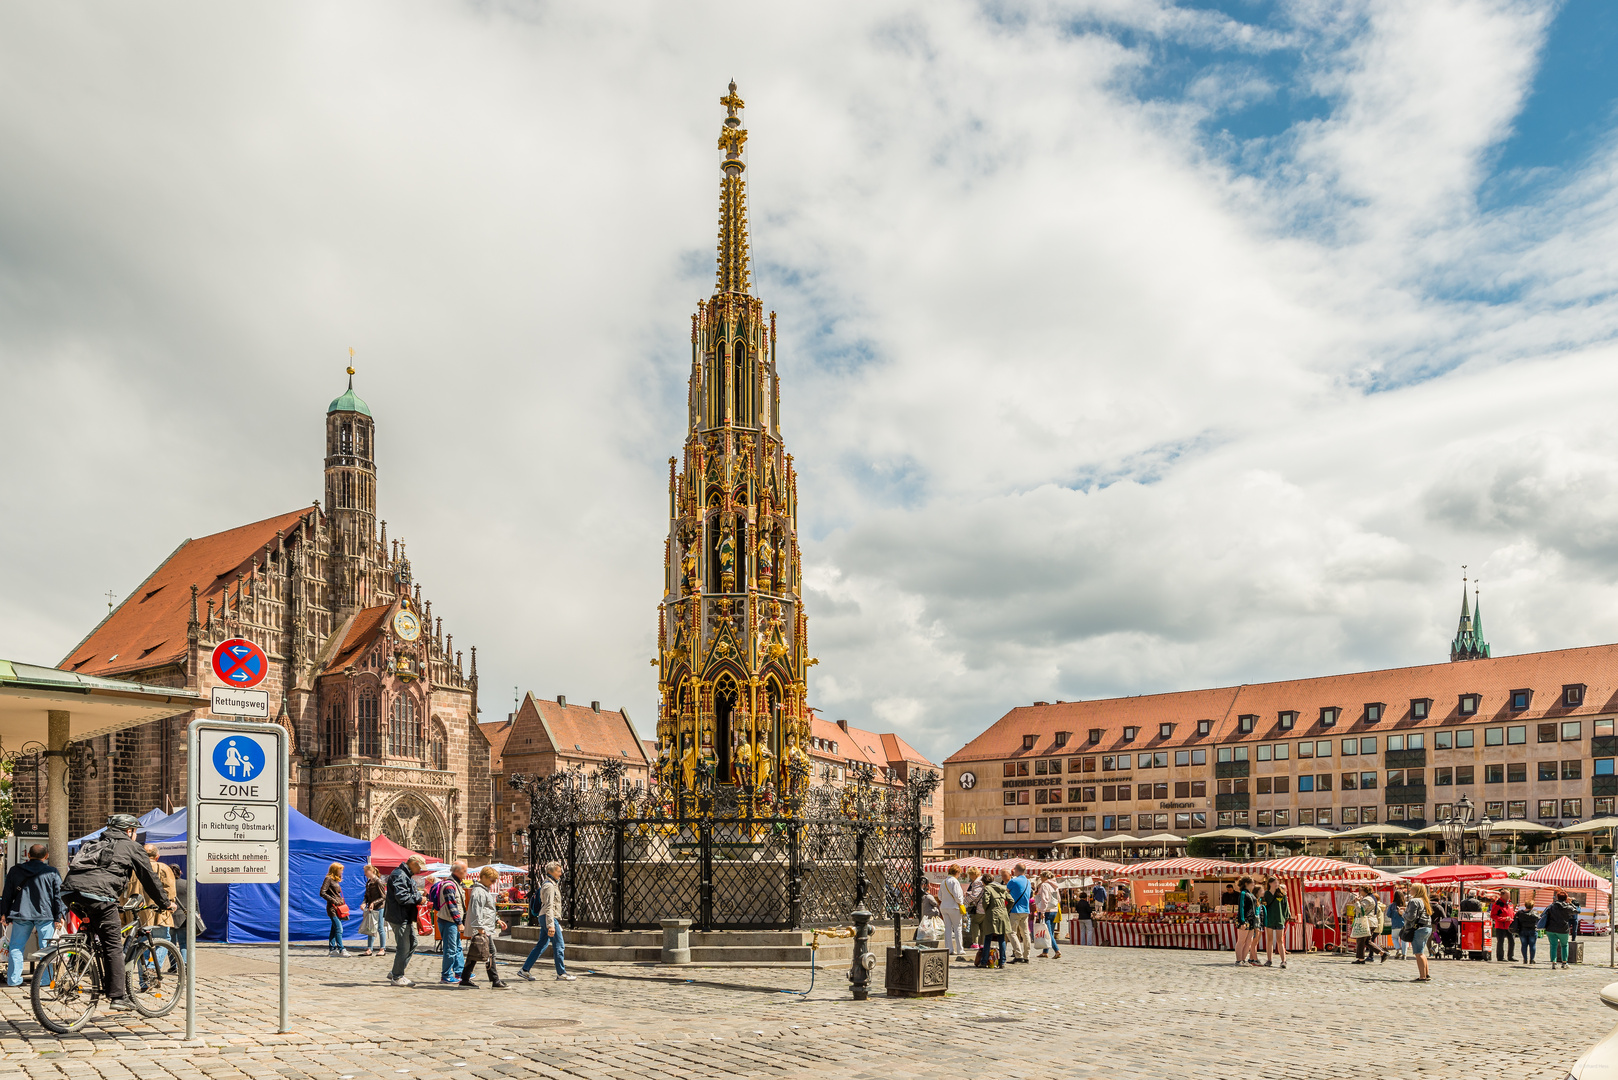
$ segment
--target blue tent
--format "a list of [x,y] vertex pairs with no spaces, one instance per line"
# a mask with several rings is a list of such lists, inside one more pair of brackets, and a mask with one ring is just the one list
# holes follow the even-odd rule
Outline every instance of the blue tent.
[[[370,843],[327,830],[293,808],[290,812],[289,939],[327,941],[330,923],[318,891],[331,863],[341,863],[344,868],[343,893],[352,915],[344,927],[344,939],[358,938],[365,881],[363,868],[370,856]],[[234,943],[279,941],[280,884],[220,884],[200,883],[196,900],[206,928],[200,939]],[[162,860],[184,868],[185,810],[176,815],[181,830],[163,845]]]
[[[165,815],[161,808],[154,808],[138,818],[140,828],[137,832],[137,837],[142,833],[147,833],[147,842],[154,842],[154,838],[150,837],[150,827],[155,823],[168,820],[171,815]],[[69,853],[76,853],[79,847],[84,843],[102,836],[105,830],[104,826],[82,837],[70,840],[69,845]]]

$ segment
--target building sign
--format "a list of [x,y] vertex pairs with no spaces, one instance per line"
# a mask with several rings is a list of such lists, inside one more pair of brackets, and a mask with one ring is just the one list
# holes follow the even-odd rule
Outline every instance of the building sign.
[[1195,801],[1165,801],[1159,803],[1159,808],[1164,809],[1173,809],[1192,808],[1198,805]]
[[1005,780],[1001,783],[1003,788],[1022,788],[1048,786],[1060,786],[1063,782],[1061,777],[1046,777],[1042,778],[1030,778]]
[[977,822],[961,822],[959,825],[959,835],[966,836],[977,835]]

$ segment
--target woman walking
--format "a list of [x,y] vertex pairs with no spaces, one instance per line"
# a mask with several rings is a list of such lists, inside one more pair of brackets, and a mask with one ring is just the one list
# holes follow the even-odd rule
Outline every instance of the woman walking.
[[1045,922],[1048,948],[1041,951],[1040,958],[1045,958],[1049,950],[1058,960],[1061,956],[1056,929],[1060,913],[1060,892],[1053,880],[1051,871],[1041,871],[1035,899],[1038,914]]
[[1004,883],[995,876],[987,874],[981,899],[986,911],[983,944],[980,950],[976,966],[1001,968],[1005,966],[1007,937],[1011,927],[1009,912],[1010,894]]
[[1547,908],[1545,914],[1545,930],[1551,946],[1551,965],[1553,970],[1559,963],[1564,970],[1568,967],[1569,941],[1571,935],[1577,933],[1578,910],[1571,904],[1565,891],[1557,890],[1553,901]]
[[1355,964],[1365,964],[1367,955],[1373,953],[1379,957],[1379,962],[1385,962],[1388,956],[1388,950],[1378,945],[1374,939],[1380,933],[1383,914],[1383,909],[1370,886],[1363,886],[1354,902],[1350,935],[1356,943]]
[[1266,960],[1265,966],[1273,966],[1272,954],[1280,960],[1279,968],[1287,968],[1285,938],[1287,926],[1292,920],[1286,889],[1278,883],[1274,876],[1266,878],[1263,908]]
[[[386,950],[385,923],[382,913],[385,894],[383,878],[376,867],[368,863],[364,867],[366,883],[362,904],[363,919],[361,928],[367,939],[367,947],[362,956],[385,955]],[[376,945],[373,954],[373,941]]]
[[1531,897],[1514,916],[1511,927],[1521,945],[1524,966],[1534,965],[1536,961],[1539,916],[1534,910]]
[[1237,961],[1238,965],[1260,966],[1257,957],[1258,947],[1263,934],[1263,907],[1252,877],[1243,877],[1239,883],[1238,912],[1239,933]]
[[1418,976],[1414,981],[1430,981],[1430,973],[1427,946],[1432,934],[1432,922],[1430,912],[1430,899],[1426,886],[1419,882],[1412,882],[1409,886],[1410,894],[1404,909],[1405,928],[1403,932],[1408,936],[1418,969]]
[[342,920],[348,915],[348,909],[342,893],[343,867],[340,862],[331,862],[318,894],[325,902],[330,924],[328,947],[330,956],[347,958],[349,954],[344,946]]
[[974,868],[969,870],[965,894],[967,929],[966,939],[964,943],[966,950],[981,949],[984,937],[986,932],[984,928],[985,912],[981,897],[988,876]]
[[1403,912],[1404,897],[1402,892],[1394,891],[1391,902],[1386,906],[1386,919],[1391,931],[1392,940],[1395,947],[1395,958],[1402,960],[1408,957],[1407,943],[1401,932],[1405,926]]

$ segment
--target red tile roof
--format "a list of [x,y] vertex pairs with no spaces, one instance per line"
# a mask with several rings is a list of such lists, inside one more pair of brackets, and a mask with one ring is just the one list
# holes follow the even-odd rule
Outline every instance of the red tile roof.
[[515,725],[511,719],[481,723],[478,725],[490,747],[490,767],[492,772],[499,774],[502,770],[502,757],[506,741]]
[[898,736],[890,733],[883,733],[881,737],[883,748],[888,760],[893,762],[904,761],[928,766],[936,769],[937,765],[933,763]]
[[523,712],[532,707],[538,711],[558,753],[564,756],[583,756],[596,759],[617,758],[631,764],[647,767],[648,762],[639,737],[632,724],[621,711],[603,709],[598,712],[587,705],[565,705],[529,694],[523,705]]
[[348,669],[358,660],[383,628],[386,616],[393,604],[384,605],[363,609],[354,616],[341,646],[322,674],[336,674]]
[[[1618,712],[1618,644],[1211,689],[1016,707],[946,761],[951,763],[1075,753],[1308,737],[1334,732],[1387,731],[1461,723],[1550,720]],[[1583,704],[1569,708],[1562,704],[1563,687],[1584,685]],[[1511,692],[1522,688],[1533,691],[1529,709],[1511,711]],[[1459,704],[1461,695],[1478,694],[1481,700],[1476,715],[1462,715]],[[1366,723],[1366,704],[1384,704],[1384,719],[1374,724]],[[1429,717],[1414,719],[1411,702],[1430,698]],[[1342,710],[1333,726],[1322,722],[1321,709],[1329,707]],[[1292,729],[1280,727],[1283,710],[1299,713]],[[1196,721],[1210,720],[1210,735],[1198,737]],[[1251,733],[1239,730],[1243,715],[1255,716]],[[1126,725],[1138,728],[1134,741],[1122,740]],[[1172,734],[1164,739],[1158,732],[1161,724],[1173,724]],[[1065,746],[1058,747],[1055,736],[1064,730],[1070,734]],[[1101,733],[1099,743],[1089,742],[1092,729]],[[1034,747],[1024,750],[1024,737],[1032,735]]]
[[271,518],[183,543],[58,665],[81,674],[106,675],[132,672],[175,661],[185,655],[190,608],[190,585],[199,586],[199,606],[234,585],[236,573],[247,570],[253,557],[275,542],[277,532],[290,535],[304,516],[316,511],[309,506]]

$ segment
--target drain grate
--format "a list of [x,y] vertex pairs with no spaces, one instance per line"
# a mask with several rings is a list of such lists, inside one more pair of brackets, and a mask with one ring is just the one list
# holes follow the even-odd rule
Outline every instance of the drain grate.
[[985,1016],[970,1018],[970,1022],[983,1023],[1011,1023],[1020,1022],[1020,1018],[1005,1016]]
[[554,1018],[524,1018],[496,1022],[498,1026],[525,1029],[538,1029],[564,1027],[578,1024],[579,1020]]

